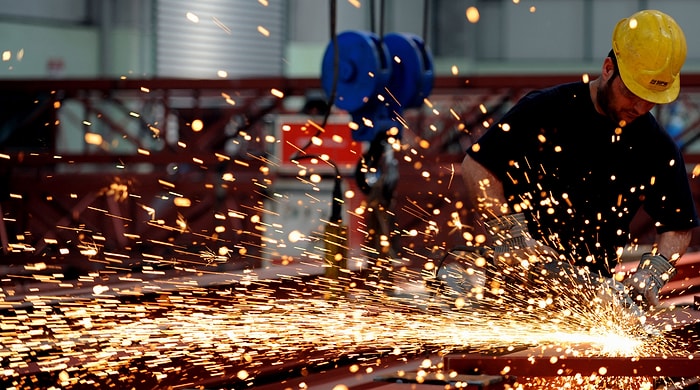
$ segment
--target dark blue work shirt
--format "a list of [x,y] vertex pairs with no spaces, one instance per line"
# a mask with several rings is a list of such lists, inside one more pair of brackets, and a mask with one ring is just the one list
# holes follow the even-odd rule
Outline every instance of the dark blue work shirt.
[[570,257],[577,265],[588,265],[590,269],[608,275],[617,262],[616,250],[630,242],[630,222],[642,206],[656,224],[657,232],[691,229],[699,224],[682,156],[674,141],[659,125],[650,112],[621,128],[595,110],[587,83],[575,82],[529,93],[512,108],[477,141],[479,148],[470,148],[469,154],[502,181],[509,205],[526,205],[530,214],[529,231],[537,238]]

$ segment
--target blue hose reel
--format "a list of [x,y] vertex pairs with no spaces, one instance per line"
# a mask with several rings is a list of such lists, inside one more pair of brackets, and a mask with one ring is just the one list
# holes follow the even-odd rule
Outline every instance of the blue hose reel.
[[[330,97],[335,83],[335,98],[333,104],[339,108],[348,111],[359,128],[351,133],[354,141],[373,141],[376,135],[396,126],[401,132],[402,125],[397,119],[405,109],[420,107],[433,88],[433,64],[432,57],[421,38],[413,34],[401,33],[390,33],[383,36],[381,40],[375,33],[359,31],[346,31],[336,37],[338,48],[338,61],[335,60],[335,48],[332,41],[328,46],[323,57],[321,81],[325,93]],[[337,81],[335,74],[337,65]]]

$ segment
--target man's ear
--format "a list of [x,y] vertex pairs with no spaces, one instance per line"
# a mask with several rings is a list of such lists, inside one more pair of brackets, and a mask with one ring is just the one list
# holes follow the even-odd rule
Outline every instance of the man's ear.
[[604,80],[609,80],[614,74],[615,70],[615,66],[611,58],[609,57],[605,57],[605,58],[602,65],[601,74],[602,75]]

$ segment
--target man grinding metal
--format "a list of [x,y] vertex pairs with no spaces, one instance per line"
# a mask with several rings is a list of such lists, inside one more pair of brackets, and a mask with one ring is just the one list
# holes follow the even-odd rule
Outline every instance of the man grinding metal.
[[[673,102],[679,95],[681,68],[685,61],[687,48],[683,32],[674,19],[658,10],[643,10],[619,21],[612,34],[612,49],[603,62],[599,77],[587,83],[582,81],[559,85],[527,94],[471,146],[462,164],[462,173],[468,192],[468,198],[483,223],[497,262],[513,265],[531,257],[548,258],[577,270],[583,268],[618,287],[639,306],[653,307],[659,304],[659,290],[676,275],[674,264],[686,251],[691,240],[691,232],[699,223],[682,155],[672,138],[665,132],[650,112],[655,105]],[[636,271],[621,281],[615,279],[614,269],[619,263],[623,249],[630,239],[630,223],[640,207],[644,209],[655,223],[657,235],[652,251],[643,255]]]

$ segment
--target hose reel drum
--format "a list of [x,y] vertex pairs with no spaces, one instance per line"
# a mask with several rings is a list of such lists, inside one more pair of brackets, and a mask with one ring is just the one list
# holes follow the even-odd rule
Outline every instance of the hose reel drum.
[[[345,31],[336,37],[338,56],[338,61],[336,65],[334,43],[330,42],[323,56],[321,82],[325,93],[330,97],[335,84],[335,97],[333,104],[351,114],[353,121],[360,127],[351,133],[354,141],[372,141],[378,133],[382,133],[394,126],[401,130],[401,123],[395,119],[402,115],[405,109],[420,107],[432,90],[434,77],[432,56],[421,38],[415,35],[406,33],[389,33],[380,38],[375,33],[360,31]],[[335,75],[337,65],[337,80]]]

